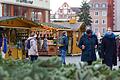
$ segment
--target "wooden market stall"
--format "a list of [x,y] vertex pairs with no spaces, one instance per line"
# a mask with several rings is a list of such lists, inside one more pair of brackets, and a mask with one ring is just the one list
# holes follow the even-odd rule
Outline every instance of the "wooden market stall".
[[78,46],[79,41],[81,36],[84,31],[85,33],[86,28],[84,23],[82,22],[73,23],[67,22],[58,22],[54,24],[62,25],[60,26],[71,28],[69,29],[58,29],[59,35],[60,36],[63,31],[67,31],[68,39],[69,39],[68,48],[68,55],[79,55],[81,52],[80,48]]
[[[23,53],[24,51],[23,52],[24,48],[24,41],[28,38],[30,31],[30,30],[32,26],[37,27],[38,25],[32,21],[26,19],[22,17],[17,17],[17,16],[15,17],[0,17],[0,31],[4,31],[2,32],[5,33],[7,36],[8,42],[8,46],[9,44],[8,50],[5,56],[6,58],[10,58],[8,57],[11,56],[15,59],[18,59],[19,58],[21,59],[26,56],[23,56],[23,54],[26,55]],[[17,45],[17,44],[20,40],[22,43],[22,48],[18,48]]]
[[[63,27],[59,25],[51,23],[39,23],[40,27],[34,28],[33,27],[33,31],[39,31],[39,32],[41,36],[40,36],[42,40],[42,43],[43,45],[44,35],[48,35],[47,36],[48,41],[47,39],[48,42],[48,50],[46,51],[45,52],[43,48],[41,49],[39,49],[39,55],[58,55],[58,47],[57,43],[58,35],[58,29],[62,29]],[[42,29],[37,29],[40,28]]]

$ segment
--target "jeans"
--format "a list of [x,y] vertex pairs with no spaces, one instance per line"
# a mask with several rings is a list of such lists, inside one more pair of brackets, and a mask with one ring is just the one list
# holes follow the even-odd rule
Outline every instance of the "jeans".
[[36,55],[30,55],[31,62],[32,61],[33,61],[37,60],[38,56]]
[[64,50],[60,50],[61,58],[63,64],[66,64],[65,59],[66,55],[66,51]]

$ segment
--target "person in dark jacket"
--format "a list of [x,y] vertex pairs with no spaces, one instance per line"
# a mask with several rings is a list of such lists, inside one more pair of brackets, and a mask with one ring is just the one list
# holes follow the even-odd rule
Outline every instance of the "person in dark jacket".
[[68,46],[68,42],[67,33],[66,31],[63,31],[61,38],[60,44],[62,45],[59,47],[59,48],[62,61],[63,64],[66,64],[65,59]]
[[102,40],[102,48],[103,58],[102,56],[103,60],[103,63],[110,67],[112,70],[113,65],[117,65],[117,48],[115,36],[112,32],[113,31],[109,28],[108,27],[108,31],[104,36]]
[[0,32],[0,59],[2,59],[2,49],[1,51],[3,39],[2,32]]
[[97,48],[98,44],[98,40],[96,35],[94,34],[93,34],[92,30],[88,29],[82,36],[79,43],[78,47],[81,49],[82,49],[81,61],[86,62],[89,64],[87,65],[91,65],[93,61],[96,61],[96,57],[95,48]]
[[43,42],[43,49],[44,51],[48,51],[48,42],[47,35],[45,34]]

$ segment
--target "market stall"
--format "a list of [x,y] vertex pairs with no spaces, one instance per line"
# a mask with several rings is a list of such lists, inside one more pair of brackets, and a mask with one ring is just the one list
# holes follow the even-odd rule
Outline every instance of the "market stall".
[[[62,29],[63,27],[62,26],[51,23],[39,23],[41,29],[39,29],[41,30],[37,29],[38,27],[35,29],[34,27],[32,31],[35,31],[40,34],[41,42],[41,47],[43,48],[39,49],[38,47],[39,51],[39,55],[58,55],[58,47],[57,43],[58,35],[59,34],[58,29]],[[47,38],[47,46],[48,44],[47,50],[44,50],[43,46],[44,42],[45,34]]]
[[26,19],[22,17],[0,17],[0,29],[3,33],[7,35],[6,38],[7,36],[8,43],[9,47],[8,45],[8,50],[6,54],[5,53],[5,58],[9,58],[11,56],[15,59],[19,59],[17,58],[21,59],[25,57],[24,50],[24,41],[28,38],[30,31],[31,27],[33,26],[37,27],[38,25],[32,21]]
[[81,52],[80,48],[78,47],[78,43],[82,34],[86,29],[86,28],[83,22],[72,23],[68,22],[57,22],[54,24],[62,25],[60,26],[71,28],[69,29],[58,29],[59,35],[60,36],[63,31],[67,31],[68,39],[69,39],[68,48],[68,55],[79,55]]

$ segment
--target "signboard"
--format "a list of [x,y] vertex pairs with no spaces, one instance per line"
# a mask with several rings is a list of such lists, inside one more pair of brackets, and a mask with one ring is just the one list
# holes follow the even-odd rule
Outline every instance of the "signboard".
[[16,0],[16,2],[24,3],[33,4],[33,0]]
[[49,9],[50,11],[50,0],[0,0],[0,3],[13,4],[17,5],[26,6],[34,8]]

